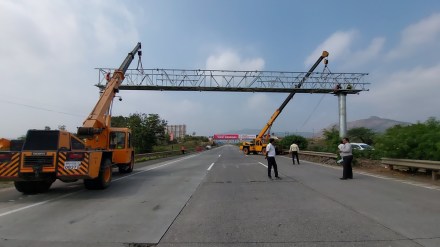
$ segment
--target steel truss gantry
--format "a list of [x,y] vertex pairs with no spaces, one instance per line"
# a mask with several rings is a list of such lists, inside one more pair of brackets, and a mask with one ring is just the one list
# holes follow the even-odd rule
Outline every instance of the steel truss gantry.
[[[126,72],[124,81],[119,88],[121,90],[150,90],[173,91],[190,91],[249,92],[310,93],[356,94],[362,91],[370,91],[367,87],[370,83],[363,82],[364,77],[369,73],[347,73],[313,72],[301,86],[300,84],[307,72],[254,71],[211,70],[157,69],[129,69]],[[99,72],[98,87],[104,87],[107,81],[106,78],[113,73],[114,69],[108,68],[96,68]]]

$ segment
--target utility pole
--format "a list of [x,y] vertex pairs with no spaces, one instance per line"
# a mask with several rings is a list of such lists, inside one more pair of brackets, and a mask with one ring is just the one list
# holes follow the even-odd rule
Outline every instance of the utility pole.
[[346,98],[347,94],[345,93],[337,93],[338,98],[339,118],[339,134],[340,138],[348,137],[347,136],[347,130],[346,103]]

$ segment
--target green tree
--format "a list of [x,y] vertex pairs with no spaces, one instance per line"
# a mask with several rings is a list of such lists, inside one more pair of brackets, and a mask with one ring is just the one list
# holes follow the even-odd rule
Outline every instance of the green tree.
[[136,153],[147,153],[152,151],[154,146],[161,142],[165,142],[165,132],[167,121],[160,119],[159,114],[143,114],[136,113],[128,115],[129,117],[118,116],[116,117],[112,117],[112,127],[126,127],[131,129],[132,133],[132,138],[134,147]]
[[388,129],[383,135],[379,135],[375,140],[375,149],[380,151],[383,157],[406,159],[427,160],[440,160],[440,122],[434,118],[430,118],[424,123],[419,123],[407,126],[402,126],[398,125]]
[[332,128],[330,129],[324,129],[323,133],[326,147],[321,151],[332,152],[336,152],[334,151],[338,148],[336,147],[341,143],[341,139],[339,136],[339,130],[336,129],[336,126],[332,126]]
[[114,127],[127,127],[127,118],[122,116],[116,116],[111,118],[111,126]]
[[146,127],[148,134],[152,139],[153,141],[153,145],[157,145],[158,143],[162,143],[166,141],[165,131],[167,125],[167,121],[160,119],[159,115],[157,114],[148,114],[148,116],[146,116],[146,122],[145,120]]
[[375,136],[376,135],[374,131],[370,129],[362,127],[358,127],[360,128],[353,128],[349,130],[348,131],[348,136],[350,137],[350,141],[353,142],[360,142],[365,143],[371,145],[373,144],[373,140]]
[[184,140],[184,142],[194,141],[203,142],[209,142],[209,138],[205,136],[195,136],[185,135]]
[[299,146],[300,150],[302,150],[307,149],[308,145],[308,143],[307,139],[301,136],[295,135],[291,135],[284,137],[279,143],[280,148],[285,149],[289,149],[291,144],[294,143],[295,143]]

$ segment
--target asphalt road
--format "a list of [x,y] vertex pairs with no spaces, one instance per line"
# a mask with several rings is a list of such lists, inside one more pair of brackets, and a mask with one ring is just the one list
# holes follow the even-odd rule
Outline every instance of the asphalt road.
[[278,156],[277,161],[282,180],[271,180],[267,178],[266,160],[260,155],[245,156],[234,146],[224,146],[202,153],[182,156],[172,159],[136,164],[135,171],[127,176],[114,173],[112,186],[102,191],[89,191],[84,189],[81,182],[66,184],[60,182],[55,184],[48,193],[35,195],[23,195],[12,188],[0,189],[0,246],[12,247],[23,246],[110,246],[220,246],[440,246],[440,188],[432,185],[416,184],[364,174],[355,173],[353,180],[338,180],[342,173],[341,169],[307,162],[294,166],[289,158]]

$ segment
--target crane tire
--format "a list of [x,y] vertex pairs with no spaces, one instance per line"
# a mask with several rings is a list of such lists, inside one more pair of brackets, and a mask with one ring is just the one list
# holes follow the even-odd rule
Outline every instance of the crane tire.
[[127,173],[131,173],[133,171],[134,167],[134,155],[132,155],[131,160],[132,161],[127,164],[121,165],[118,167],[119,171],[119,173],[123,174]]
[[98,177],[97,177],[93,179],[84,179],[84,185],[86,189],[91,190],[101,190],[106,188],[109,187],[112,179],[112,165],[110,159],[104,159],[106,160],[102,161]]
[[14,181],[14,185],[17,191],[21,192],[24,194],[34,194],[47,192],[50,188],[53,182],[47,181]]

